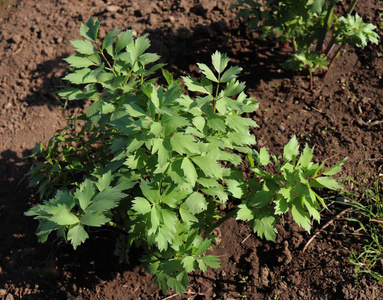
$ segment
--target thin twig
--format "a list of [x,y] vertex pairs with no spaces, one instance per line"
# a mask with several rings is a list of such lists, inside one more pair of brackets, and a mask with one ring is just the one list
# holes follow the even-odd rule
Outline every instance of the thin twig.
[[162,299],[163,300],[167,300],[173,298],[179,294],[176,293],[172,295]]
[[309,245],[320,233],[337,219],[344,214],[354,208],[352,207],[350,207],[341,212],[329,221],[319,230],[313,235],[303,248],[302,253],[304,253]]
[[241,240],[241,244],[243,244],[251,235],[250,233],[242,242]]
[[383,220],[371,219],[368,221],[373,222],[374,222],[378,223],[383,224]]

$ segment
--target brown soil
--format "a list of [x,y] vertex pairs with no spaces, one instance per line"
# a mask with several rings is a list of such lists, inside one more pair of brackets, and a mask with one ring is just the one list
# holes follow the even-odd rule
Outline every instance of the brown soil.
[[[152,43],[152,51],[161,54],[169,69],[176,77],[183,75],[199,76],[195,62],[209,63],[211,54],[217,50],[225,52],[244,69],[240,79],[247,82],[247,93],[259,99],[260,108],[253,117],[261,127],[254,131],[259,146],[266,146],[275,154],[281,153],[283,145],[295,134],[301,142],[315,147],[315,159],[319,161],[326,159],[331,164],[349,156],[341,175],[364,178],[381,175],[383,140],[380,135],[383,128],[383,75],[382,45],[375,45],[360,49],[349,49],[339,57],[327,77],[315,79],[313,92],[309,90],[307,76],[295,76],[279,67],[288,54],[276,45],[259,40],[242,24],[235,20],[235,13],[228,9],[233,0],[139,0],[54,0],[5,0],[0,8],[0,270],[0,299],[180,299],[172,291],[165,295],[155,286],[152,276],[144,271],[136,261],[126,265],[118,265],[111,245],[90,241],[75,252],[68,246],[53,240],[46,244],[38,244],[35,236],[36,222],[22,214],[38,202],[35,191],[27,188],[28,182],[24,175],[31,167],[32,161],[22,158],[30,154],[36,142],[50,138],[55,130],[65,125],[65,117],[79,112],[83,109],[81,105],[71,102],[65,109],[57,100],[55,94],[67,69],[62,60],[73,52],[70,40],[79,38],[79,25],[91,16],[99,18],[102,24],[101,34],[115,28],[135,30],[139,35],[148,33]],[[210,252],[221,258],[222,269],[190,274],[191,285],[182,299],[304,299],[383,299],[383,289],[379,283],[368,277],[357,283],[354,274],[354,267],[349,262],[350,249],[359,245],[357,239],[343,230],[346,221],[335,221],[314,240],[304,253],[303,249],[310,236],[286,217],[281,222],[276,244],[256,238],[246,223],[232,220],[221,226],[221,243]],[[356,10],[364,19],[377,25],[381,23],[382,8],[380,1],[360,0]],[[323,213],[323,224],[334,216],[335,210]],[[316,224],[314,230],[320,229],[320,225]]]

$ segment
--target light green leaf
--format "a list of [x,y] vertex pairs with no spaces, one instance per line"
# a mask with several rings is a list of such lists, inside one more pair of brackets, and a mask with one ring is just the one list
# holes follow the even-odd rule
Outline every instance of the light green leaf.
[[149,40],[146,36],[142,36],[142,37],[137,38],[134,43],[131,43],[126,46],[127,50],[130,54],[132,62],[132,63],[136,61],[139,57],[140,56],[148,49],[150,45],[150,41]]
[[313,149],[310,149],[306,143],[304,150],[303,150],[298,162],[298,166],[300,164],[302,167],[307,168],[311,162],[313,157]]
[[189,225],[194,222],[198,222],[198,220],[188,209],[188,208],[184,202],[180,207],[179,209],[180,215],[184,223],[189,224]]
[[259,154],[258,161],[260,165],[265,166],[269,164],[270,162],[270,156],[266,148],[264,147],[263,146],[260,150]]
[[132,30],[128,30],[130,31],[125,31],[120,33],[117,37],[115,48],[115,54],[117,54],[122,50],[129,44],[133,42]]
[[221,267],[220,264],[218,257],[217,257],[213,255],[207,255],[202,257],[202,261],[207,265],[212,268],[219,268]]
[[208,79],[214,82],[218,82],[218,80],[211,69],[206,66],[206,65],[201,63],[197,63],[198,67],[200,68],[202,72],[206,77]]
[[68,240],[72,242],[71,243],[74,249],[76,250],[76,248],[88,238],[90,237],[83,227],[79,223],[78,225],[70,229],[67,236]]
[[97,82],[97,78],[92,75],[92,70],[88,68],[85,68],[74,71],[74,72],[67,75],[62,79],[67,80],[74,84],[81,84],[92,83]]
[[93,202],[96,202],[102,200],[106,200],[115,202],[120,200],[126,196],[126,194],[117,189],[111,188],[113,187],[108,186],[99,193],[94,197]]
[[239,206],[238,204],[239,211],[238,209],[236,220],[242,220],[246,221],[253,220],[254,218],[254,213],[251,209],[250,210],[246,204],[240,204]]
[[192,161],[202,170],[207,177],[211,177],[218,178],[222,179],[222,169],[218,162],[210,157],[204,156],[193,156],[195,157],[191,157]]
[[185,157],[182,162],[181,167],[184,172],[186,178],[188,179],[192,186],[195,186],[198,176],[195,168],[193,164],[188,157]]
[[212,56],[212,63],[216,71],[221,74],[227,66],[227,65],[230,60],[231,59],[227,57],[226,54],[221,54],[220,52],[216,51]]
[[188,76],[189,77],[182,77],[186,86],[187,86],[188,90],[195,92],[199,92],[205,94],[210,94],[208,90],[196,80]]
[[76,51],[82,54],[89,55],[99,52],[97,50],[89,40],[74,40],[69,42],[74,46]]
[[274,216],[266,214],[267,215],[261,215],[254,219],[253,222],[252,227],[254,231],[258,236],[262,238],[264,237],[268,240],[275,241],[275,236],[277,231],[275,226],[276,222],[276,220]]
[[87,57],[80,54],[73,54],[68,57],[64,59],[69,65],[75,68],[85,68],[93,65],[97,65],[94,62]]
[[291,210],[294,220],[297,224],[303,228],[308,232],[310,232],[311,228],[311,222],[310,217],[307,212],[304,211],[302,207],[299,207],[294,205]]
[[95,188],[94,186],[89,179],[86,179],[79,187],[75,192],[75,196],[79,201],[80,206],[82,210],[85,210],[88,206],[93,197],[95,192]]
[[211,241],[212,240],[207,239],[205,240],[197,246],[197,248],[194,254],[196,256],[198,256],[202,254],[208,250],[210,249]]
[[[321,185],[329,189],[335,190],[338,189],[342,189],[343,187],[334,179],[330,177],[318,177],[317,179],[316,177],[316,182],[317,182]],[[310,182],[310,186],[311,184],[313,182]],[[313,184],[312,186],[314,186]]]
[[346,156],[346,158],[339,162],[322,173],[322,175],[329,176],[335,175],[341,171],[341,168],[345,162],[346,162],[348,158]]
[[98,179],[98,182],[96,182],[96,185],[99,191],[101,192],[106,189],[106,188],[110,186],[112,179],[111,171],[109,171],[105,173]]
[[176,133],[171,137],[170,142],[172,146],[174,151],[178,152],[180,154],[195,155],[200,153],[199,148],[193,136],[191,135],[187,135],[181,132],[177,133]]
[[103,213],[97,212],[86,212],[80,219],[81,224],[87,225],[88,226],[99,227],[105,224],[111,220],[110,218],[106,217]]
[[224,73],[221,78],[221,82],[229,82],[236,78],[237,78],[237,74],[239,74],[242,70],[243,69],[237,66],[232,66],[226,71]]
[[182,263],[186,271],[186,272],[190,272],[194,271],[197,267],[197,264],[193,256],[187,256],[182,259]]
[[195,127],[201,132],[203,132],[206,122],[205,118],[201,116],[197,116],[193,118],[192,122]]
[[151,229],[150,231],[154,233],[156,231],[160,224],[162,219],[161,209],[158,206],[154,205],[151,209],[150,219],[151,221]]
[[111,56],[113,57],[114,56],[113,49],[113,44],[120,29],[115,29],[108,32],[105,37],[102,44],[102,50],[106,49],[107,53]]
[[201,193],[195,192],[194,192],[186,199],[184,203],[190,212],[190,213],[194,215],[206,210],[207,208],[207,202],[205,198]]
[[134,210],[139,213],[144,215],[145,214],[151,211],[151,205],[147,200],[147,199],[141,197],[137,197],[131,202],[133,203],[132,208]]
[[299,152],[299,145],[296,136],[294,135],[292,139],[284,146],[283,157],[286,162],[294,159],[298,156]]
[[69,211],[69,209],[65,206],[61,206],[61,207],[53,216],[48,219],[53,222],[54,222],[59,225],[72,225],[78,223],[79,221],[78,217]]

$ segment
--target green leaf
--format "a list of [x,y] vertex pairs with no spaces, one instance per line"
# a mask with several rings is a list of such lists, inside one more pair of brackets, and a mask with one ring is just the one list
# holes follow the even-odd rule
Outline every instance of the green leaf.
[[206,210],[207,208],[207,202],[205,198],[201,193],[195,192],[194,192],[186,199],[184,203],[188,209],[190,213],[194,215]]
[[67,80],[74,84],[81,84],[92,83],[97,82],[97,78],[92,75],[92,70],[88,68],[85,68],[77,70],[76,71],[67,75],[62,79]]
[[310,217],[307,212],[304,211],[302,207],[300,207],[293,205],[292,209],[291,210],[294,220],[297,224],[303,228],[308,232],[310,232],[311,228],[311,222]]
[[182,162],[181,167],[184,172],[186,178],[188,179],[192,186],[196,186],[195,185],[198,177],[197,172],[193,164],[188,157],[185,157]]
[[198,220],[188,209],[187,205],[184,202],[180,207],[179,209],[180,215],[184,223],[189,224],[189,225],[194,222],[198,222]]
[[[317,182],[322,186],[326,187],[326,188],[334,190],[338,189],[342,189],[343,187],[334,179],[330,177],[318,177],[314,182],[316,181]],[[311,185],[314,187],[317,187],[313,184],[313,181],[311,181],[310,184]]]
[[212,176],[210,177],[218,178],[222,179],[222,169],[218,162],[211,158],[212,157],[202,156],[193,156],[195,157],[191,157],[192,161],[202,170],[207,177]]
[[306,143],[304,150],[303,150],[298,162],[298,166],[300,164],[302,167],[307,168],[311,162],[313,157],[313,149],[310,149]]
[[238,209],[236,220],[241,220],[246,221],[253,220],[254,218],[254,213],[251,209],[250,210],[246,204],[240,204],[239,206],[238,204],[239,211]]
[[74,249],[76,250],[76,248],[88,238],[90,237],[83,227],[79,223],[78,225],[70,229],[67,236],[68,240],[72,242],[71,243]]
[[335,175],[341,171],[341,168],[345,162],[346,162],[348,158],[346,156],[346,158],[339,162],[322,173],[322,175],[329,176]]
[[102,200],[114,201],[118,201],[125,197],[126,195],[126,194],[117,189],[108,186],[99,193],[94,197],[93,202],[96,202]]
[[232,80],[237,78],[237,74],[239,74],[242,70],[243,69],[237,66],[232,66],[223,74],[221,78],[221,82],[228,82],[232,81]]
[[299,152],[299,145],[296,136],[294,135],[292,139],[289,142],[289,143],[284,146],[283,157],[286,162],[294,159],[298,156]]
[[197,248],[194,254],[195,256],[199,256],[205,252],[210,249],[211,244],[211,240],[207,239],[203,241]]
[[194,271],[197,267],[197,264],[193,256],[187,256],[182,259],[182,263],[186,271],[186,272],[190,272]]
[[266,214],[262,214],[256,217],[253,221],[252,227],[254,231],[258,236],[262,238],[264,237],[268,240],[275,241],[275,236],[277,231],[275,226],[276,222],[276,220],[274,216],[273,216],[268,210]]
[[74,40],[69,42],[74,46],[76,51],[82,54],[87,55],[91,55],[98,52],[97,50],[89,40]]
[[198,67],[200,68],[202,72],[206,77],[208,79],[214,82],[218,82],[218,80],[211,69],[206,66],[206,65],[201,63],[197,63]]
[[91,16],[88,21],[87,20],[86,25],[82,24],[81,23],[80,33],[83,37],[91,40],[95,42],[96,42],[98,33],[98,30],[100,26],[100,21],[99,23],[98,19],[93,19]]
[[125,31],[120,33],[117,37],[115,48],[115,54],[117,54],[122,50],[129,44],[133,42],[132,30],[128,30],[130,31]]
[[106,188],[110,186],[112,179],[111,171],[107,171],[109,172],[103,174],[96,183],[96,185],[99,191],[101,192],[106,189]]
[[80,219],[81,224],[87,225],[88,226],[99,227],[105,224],[111,220],[110,218],[106,217],[103,213],[97,212],[86,212]]
[[126,48],[129,53],[130,53],[131,59],[132,60],[131,63],[133,63],[148,49],[150,45],[150,41],[149,40],[146,36],[142,36],[142,37],[137,38],[134,43],[132,43],[128,44]]
[[159,226],[162,219],[161,209],[158,206],[154,205],[151,209],[150,219],[151,221],[151,232],[156,232],[156,231]]
[[207,265],[212,268],[219,268],[221,267],[220,264],[218,257],[217,257],[213,255],[207,255],[202,257],[202,261]]
[[106,49],[108,54],[111,56],[113,56],[113,44],[119,31],[120,31],[119,29],[115,29],[108,32],[105,37],[102,44],[102,48],[100,49],[104,50]]
[[53,216],[48,219],[53,222],[54,222],[59,225],[72,225],[78,223],[79,221],[78,217],[69,211],[69,209],[65,206],[61,206],[61,207]]
[[94,62],[87,57],[80,54],[73,54],[68,57],[64,59],[69,65],[75,68],[86,68],[93,65],[97,65]]
[[79,201],[80,206],[83,211],[87,208],[93,197],[95,192],[95,188],[94,186],[89,179],[86,179],[79,187],[75,192],[75,196]]
[[226,54],[221,54],[220,52],[216,51],[212,56],[212,63],[216,71],[220,74],[222,73],[227,66],[227,65],[230,60],[231,59],[227,57]]
[[210,92],[202,85],[196,80],[188,76],[189,77],[182,77],[186,86],[187,86],[188,90],[195,92],[199,92],[205,94],[210,94]]
[[177,152],[182,155],[182,154],[193,155],[198,154],[200,153],[199,148],[193,136],[191,135],[187,135],[181,132],[177,133],[176,133],[171,137],[170,142],[173,148],[173,150]]
[[132,208],[134,210],[139,213],[143,215],[150,212],[151,210],[151,205],[147,200],[147,199],[141,197],[137,197],[131,202],[133,203]]
[[257,159],[260,165],[265,166],[269,164],[270,162],[270,156],[266,148],[264,147],[263,146],[260,150],[258,159]]

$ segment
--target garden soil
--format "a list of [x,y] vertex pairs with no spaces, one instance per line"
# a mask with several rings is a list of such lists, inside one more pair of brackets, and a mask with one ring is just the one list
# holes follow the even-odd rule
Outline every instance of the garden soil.
[[[321,224],[314,223],[313,231],[309,234],[293,223],[289,216],[280,219],[276,243],[264,241],[254,235],[246,222],[230,220],[219,228],[220,242],[209,251],[221,258],[221,269],[190,273],[190,285],[181,298],[172,291],[163,294],[155,285],[153,276],[147,273],[139,264],[139,251],[132,251],[130,264],[121,266],[113,255],[113,246],[104,241],[90,240],[75,252],[61,241],[52,238],[45,244],[38,244],[35,234],[37,222],[24,216],[24,212],[40,201],[35,190],[29,188],[26,175],[34,161],[28,157],[36,143],[50,138],[56,130],[66,125],[66,117],[83,112],[87,103],[66,103],[58,100],[55,93],[63,83],[61,79],[69,69],[62,59],[75,52],[69,40],[79,39],[79,23],[85,23],[90,16],[97,17],[101,22],[101,36],[111,29],[133,29],[137,35],[148,34],[151,41],[151,50],[161,55],[169,71],[177,78],[184,75],[199,76],[197,62],[209,64],[211,55],[217,50],[228,54],[233,63],[244,68],[239,80],[246,82],[246,92],[258,100],[261,108],[250,116],[260,125],[253,132],[257,139],[256,149],[265,146],[274,154],[282,154],[283,146],[295,134],[302,145],[315,146],[315,160],[319,162],[325,160],[329,165],[348,157],[339,179],[349,176],[358,180],[375,178],[379,181],[382,175],[383,123],[383,47],[381,43],[360,49],[345,49],[327,75],[316,74],[313,91],[309,89],[309,80],[305,74],[294,74],[281,68],[281,64],[292,50],[270,41],[259,40],[256,34],[247,30],[245,24],[235,19],[236,12],[229,9],[234,0],[70,0],[0,0],[0,269],[0,299],[288,299],[383,299],[383,286],[370,277],[355,277],[354,266],[350,262],[350,253],[359,249],[361,244],[356,233],[359,227],[344,219],[335,217],[346,208],[335,204],[323,211]],[[356,10],[365,21],[375,23],[380,36],[383,8],[381,1],[359,0]],[[306,247],[309,238],[331,220],[330,224]],[[346,8],[350,1],[343,1],[341,10]],[[348,189],[355,188],[346,179],[345,183]]]

